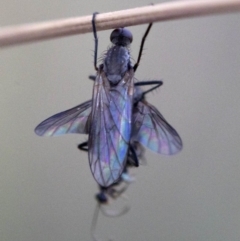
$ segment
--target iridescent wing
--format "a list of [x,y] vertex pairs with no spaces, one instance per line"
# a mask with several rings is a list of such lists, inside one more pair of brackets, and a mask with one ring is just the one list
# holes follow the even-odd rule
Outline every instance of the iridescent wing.
[[109,82],[104,72],[100,70],[94,83],[92,112],[91,117],[91,125],[89,135],[89,152],[88,152],[91,171],[96,181],[103,187],[107,187],[116,182],[117,182],[121,175],[125,166],[129,143],[131,135],[132,122],[132,106],[134,86],[133,75],[133,70],[127,71],[125,75],[119,83],[114,86],[110,86]]
[[83,133],[88,134],[88,125],[87,125],[89,117],[91,112],[92,102],[93,101],[89,100],[75,107],[57,114],[56,114],[40,123],[35,129],[35,133],[40,136],[56,136],[65,134],[70,133]]
[[140,101],[134,109],[133,118],[133,122],[132,139],[138,141],[144,146],[157,153],[166,155],[170,155],[175,154],[182,149],[182,142],[180,137],[174,128],[170,125],[167,122],[158,110],[154,106],[150,104],[145,101]]

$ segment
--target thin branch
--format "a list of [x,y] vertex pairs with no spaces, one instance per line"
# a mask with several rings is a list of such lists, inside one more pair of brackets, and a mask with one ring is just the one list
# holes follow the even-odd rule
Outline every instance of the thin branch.
[[[112,12],[108,13],[98,14],[96,18],[96,26],[98,31],[126,26],[131,26],[153,22],[162,21],[185,18],[216,14],[234,12],[240,11],[240,0],[190,0],[188,1],[179,1],[154,5],[119,11]],[[23,43],[36,41],[53,38],[70,35],[92,32],[91,20],[93,15],[90,16],[78,17],[52,21],[9,27],[0,28],[0,47],[8,46]]]

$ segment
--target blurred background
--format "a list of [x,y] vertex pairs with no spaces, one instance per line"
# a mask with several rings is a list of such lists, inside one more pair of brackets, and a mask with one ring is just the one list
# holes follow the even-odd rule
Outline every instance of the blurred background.
[[[165,84],[158,90],[148,95],[148,101],[156,106],[168,121],[179,132],[184,144],[184,150],[176,156],[167,157],[158,155],[149,151],[145,153],[147,165],[134,170],[136,182],[131,185],[127,192],[131,209],[126,215],[113,219],[99,216],[97,232],[103,241],[111,237],[117,241],[127,240],[136,241],[154,240],[173,241],[223,241],[227,240],[236,241],[240,239],[240,150],[239,146],[240,142],[240,80],[240,13],[170,21],[154,24],[146,42],[141,64],[135,76],[140,80],[162,79]],[[59,137],[37,137],[34,132],[34,127],[49,116],[77,105],[91,98],[93,82],[86,77],[90,74],[94,74],[93,61],[94,38],[91,33],[1,49],[0,55],[0,241],[62,241],[91,240],[90,231],[92,218],[96,203],[94,196],[97,191],[97,186],[90,172],[87,154],[79,152],[77,145],[88,138],[84,135],[67,135]],[[9,0],[0,2],[0,25],[4,26],[78,16],[88,15],[96,11],[101,13],[148,5],[147,1],[109,1],[81,1]],[[134,38],[131,48],[132,57],[136,60],[138,54],[141,38],[147,25],[131,27]],[[98,32],[99,38],[99,55],[110,46],[109,31]],[[123,206],[124,202],[119,200],[119,207]]]

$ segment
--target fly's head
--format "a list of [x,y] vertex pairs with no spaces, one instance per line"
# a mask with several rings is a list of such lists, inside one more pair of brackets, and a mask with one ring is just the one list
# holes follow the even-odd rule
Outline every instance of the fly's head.
[[127,29],[125,28],[118,28],[114,30],[113,30],[110,36],[110,38],[111,42],[115,45],[122,46],[126,47],[130,45],[133,39],[132,33]]
[[108,80],[111,86],[116,86],[122,79],[123,83],[124,81],[128,82],[129,80],[129,74],[126,73],[131,69],[130,54],[128,47],[132,41],[132,35],[130,31],[125,28],[119,28],[114,30],[113,30],[110,37],[111,41],[113,44],[113,46],[109,48],[105,56],[103,64],[103,72],[105,73]]

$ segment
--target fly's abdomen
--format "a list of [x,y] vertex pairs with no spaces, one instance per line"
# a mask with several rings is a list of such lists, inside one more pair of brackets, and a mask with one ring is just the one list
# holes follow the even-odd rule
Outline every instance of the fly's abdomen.
[[110,83],[114,85],[118,83],[121,80],[128,69],[130,64],[130,56],[129,52],[127,48],[122,46],[113,46],[113,47],[109,49],[106,55],[104,62],[104,69],[103,69]]

